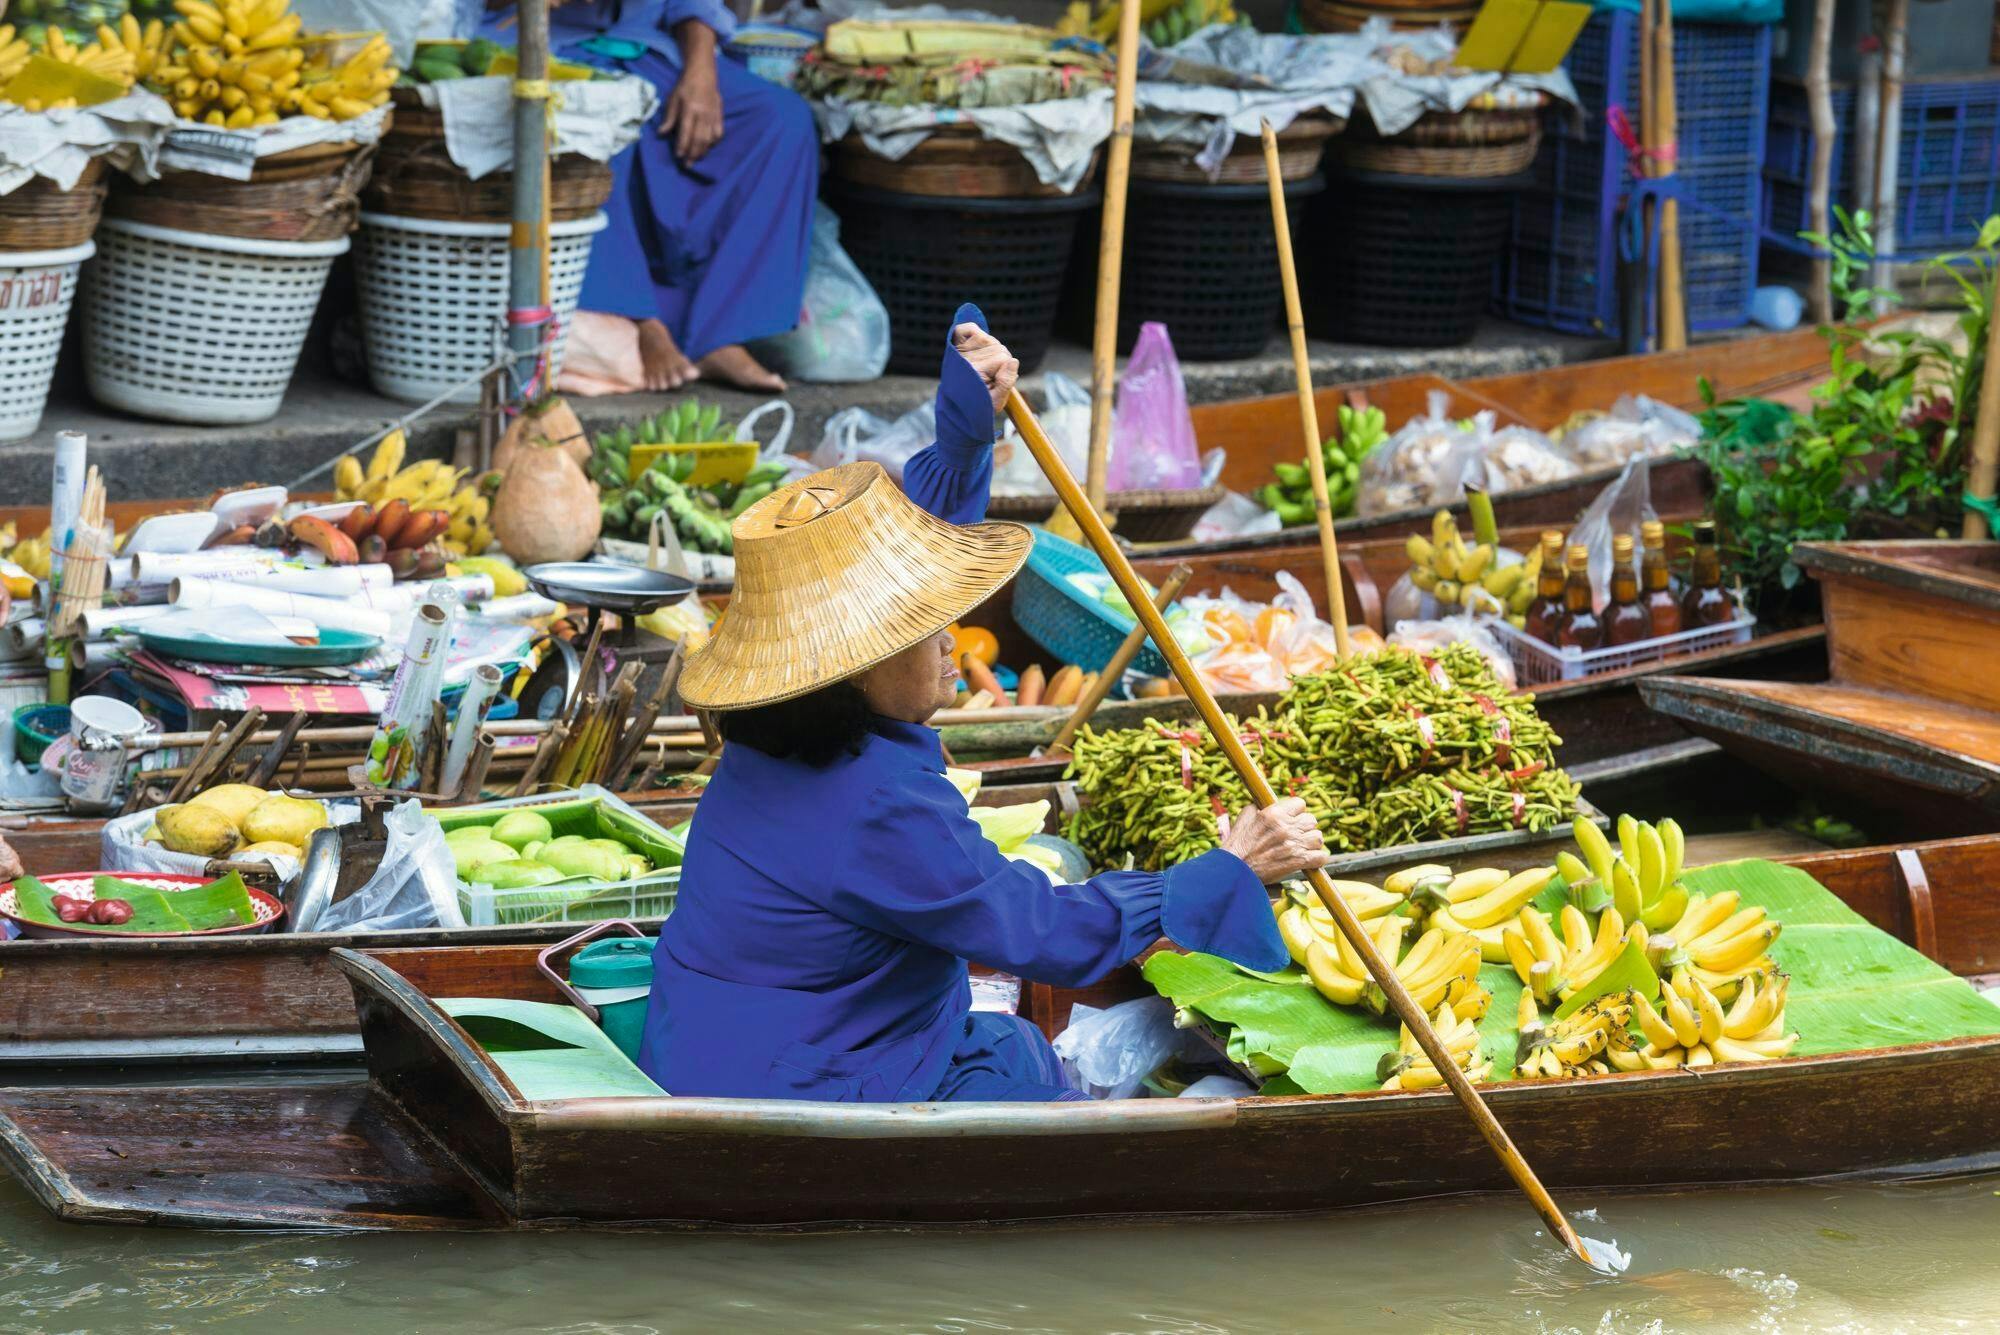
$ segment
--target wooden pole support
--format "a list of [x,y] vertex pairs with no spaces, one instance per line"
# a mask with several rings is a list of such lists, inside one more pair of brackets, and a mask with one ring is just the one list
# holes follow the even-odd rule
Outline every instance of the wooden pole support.
[[1116,351],[1121,293],[1122,261],[1140,39],[1140,5],[1132,3],[1122,6],[1117,38],[1113,128],[1107,152],[1092,351],[1092,410],[1086,485],[1093,504],[1101,513],[1105,505],[1116,377]]
[[[1007,407],[1014,426],[1168,663],[1258,808],[1272,806],[1279,798],[1183,651],[1099,514],[1093,509],[1018,389],[1010,394]],[[1426,1014],[1418,1007],[1388,961],[1383,960],[1356,916],[1323,869],[1313,869],[1307,879],[1388,1000],[1389,1006],[1412,1034],[1517,1185],[1527,1195],[1552,1233],[1580,1260],[1593,1264],[1577,1235],[1510,1138],[1441,1041]]]
[[[1995,318],[1989,293],[1989,324],[1984,363],[1978,396],[1968,479],[1965,488],[1966,496],[1991,500],[1996,494],[1996,481],[2000,481],[2000,318]],[[1977,510],[1966,508],[1962,523],[1962,537],[1969,540],[1995,536]]]
[[1294,366],[1306,460],[1311,479],[1331,623],[1335,629],[1337,657],[1344,660],[1352,656],[1335,532],[1313,387],[1276,136],[1267,119],[1262,124],[1262,139],[1273,222]]
[[[1132,629],[1085,693],[1046,749],[1050,753],[1068,750],[1078,732],[1106,697],[1112,687],[1121,677],[1148,637],[1146,623],[1140,622]],[[1173,568],[1153,600],[1154,606],[1163,613],[1186,585],[1192,574],[1192,567],[1183,561]]]

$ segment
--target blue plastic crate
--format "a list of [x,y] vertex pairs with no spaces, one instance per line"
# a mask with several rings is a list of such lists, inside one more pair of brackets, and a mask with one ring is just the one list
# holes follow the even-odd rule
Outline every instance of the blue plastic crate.
[[[1986,218],[2000,210],[2000,72],[1980,75],[1940,76],[1909,81],[1905,88],[1899,140],[1896,251],[1907,258],[1970,246]],[[1798,238],[1808,225],[1807,185],[1815,140],[1804,84],[1798,80],[1778,79],[1772,91],[1770,146],[1763,175],[1760,221],[1765,242],[1796,254],[1810,254],[1810,247]],[[1851,88],[1831,90],[1836,132],[1832,168],[1831,203],[1851,210],[1855,206],[1854,162],[1849,150],[1854,100]]]
[[[1077,590],[1066,577],[1075,573],[1107,574],[1103,565],[1089,549],[1037,528],[1029,560],[1016,579],[1011,611],[1018,626],[1057,658],[1091,672],[1103,670],[1136,622]],[[1144,675],[1163,676],[1170,674],[1165,660],[1149,638],[1132,662],[1132,668]]]
[[[1534,183],[1516,198],[1509,244],[1496,283],[1496,309],[1509,318],[1578,334],[1603,335],[1619,329],[1618,224],[1631,181],[1625,147],[1607,131],[1607,108],[1622,106],[1636,123],[1639,100],[1639,25],[1633,14],[1600,10],[1588,23],[1566,62],[1584,107],[1580,118],[1556,116],[1534,166]],[[1701,332],[1745,324],[1757,276],[1759,196],[1770,80],[1771,33],[1769,27],[1677,22],[1675,32],[1678,172],[1684,182],[1680,229],[1690,328]]]

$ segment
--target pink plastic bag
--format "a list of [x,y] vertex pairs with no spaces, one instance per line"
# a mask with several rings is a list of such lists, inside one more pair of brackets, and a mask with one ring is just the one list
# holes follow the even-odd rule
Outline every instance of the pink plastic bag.
[[1111,491],[1193,489],[1201,487],[1202,469],[1182,373],[1165,326],[1157,322],[1143,323],[1119,385],[1113,421],[1113,446],[1106,473]]

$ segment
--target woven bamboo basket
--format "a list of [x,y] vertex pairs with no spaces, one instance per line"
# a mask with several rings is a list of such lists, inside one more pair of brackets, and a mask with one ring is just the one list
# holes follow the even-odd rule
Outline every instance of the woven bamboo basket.
[[[1222,164],[1220,174],[1212,179],[1194,160],[1201,147],[1195,144],[1151,142],[1134,139],[1130,172],[1137,179],[1195,184],[1253,184],[1266,180],[1261,141],[1255,136],[1239,134]],[[1302,181],[1318,170],[1329,139],[1346,127],[1346,120],[1328,114],[1316,113],[1299,117],[1277,135],[1281,180]]]
[[1299,11],[1302,26],[1307,32],[1357,33],[1370,18],[1387,18],[1395,31],[1414,31],[1430,29],[1443,23],[1462,31],[1478,13],[1478,4],[1438,3],[1434,0],[1412,3],[1379,2],[1372,0],[1368,3],[1344,3],[1340,0],[1300,0]]
[[10,193],[0,197],[0,252],[25,252],[66,249],[90,239],[96,229],[108,187],[104,162],[93,158],[69,191],[59,190],[51,180],[37,176]]
[[[474,181],[448,155],[441,111],[421,105],[414,89],[397,88],[391,91],[396,110],[393,126],[383,139],[363,200],[367,210],[408,217],[459,222],[508,222],[512,216],[512,172],[498,170]],[[611,167],[578,154],[564,154],[550,160],[550,216],[553,221],[571,221],[591,216],[607,202],[614,184]]]
[[249,181],[237,181],[200,172],[170,172],[146,186],[121,179],[106,204],[111,215],[152,225],[246,239],[292,242],[332,241],[352,233],[359,217],[361,192],[371,169],[377,145],[313,144],[259,160]]
[[[1166,490],[1140,490],[1112,492],[1106,496],[1106,508],[1117,515],[1117,530],[1120,536],[1135,542],[1157,542],[1178,541],[1188,537],[1203,514],[1226,496],[1226,489],[1219,485],[1205,488]],[[1041,496],[994,496],[989,499],[986,517],[1038,524],[1047,519],[1060,502],[1053,495]]]
[[832,158],[833,175],[855,184],[904,194],[954,198],[1058,198],[1088,189],[1102,159],[1100,147],[1075,191],[1065,191],[1041,182],[1024,156],[1012,145],[986,138],[972,126],[948,126],[938,130],[900,159],[890,160],[870,151],[859,135],[850,134],[834,144]]
[[1429,112],[1394,137],[1380,137],[1368,117],[1359,118],[1338,147],[1341,160],[1352,169],[1403,175],[1463,179],[1511,176],[1530,169],[1537,154],[1542,133],[1543,105],[1525,108],[1469,108],[1457,113]]

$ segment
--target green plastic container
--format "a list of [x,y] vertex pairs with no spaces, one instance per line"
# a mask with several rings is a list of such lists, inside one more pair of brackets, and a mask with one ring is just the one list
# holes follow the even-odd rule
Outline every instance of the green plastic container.
[[637,1061],[642,1039],[653,974],[652,952],[655,939],[626,937],[594,941],[575,954],[569,962],[568,982],[599,1012],[599,1026],[628,1059]]
[[70,722],[68,706],[36,703],[18,706],[13,712],[12,719],[15,736],[15,756],[20,763],[32,767],[38,764],[45,749],[69,730]]

